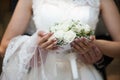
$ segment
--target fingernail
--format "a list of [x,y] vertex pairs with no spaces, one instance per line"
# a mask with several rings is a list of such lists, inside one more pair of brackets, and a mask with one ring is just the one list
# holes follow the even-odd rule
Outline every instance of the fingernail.
[[79,40],[80,39],[76,38],[75,41],[78,42]]
[[39,32],[39,34],[44,36],[45,35],[48,33],[44,32]]
[[85,38],[84,36],[83,41],[88,41],[88,38]]

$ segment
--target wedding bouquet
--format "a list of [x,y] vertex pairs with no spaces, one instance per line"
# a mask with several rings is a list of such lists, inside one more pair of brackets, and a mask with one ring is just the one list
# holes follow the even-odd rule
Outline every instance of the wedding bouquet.
[[[57,45],[61,45],[59,46],[65,45],[70,43],[76,38],[85,37],[89,39],[90,36],[93,35],[94,35],[94,31],[92,30],[90,26],[84,23],[79,20],[68,20],[70,21],[66,21],[59,23],[57,23],[52,26],[51,26],[49,30],[54,33],[53,36],[54,37],[56,38],[58,42],[57,41]],[[79,79],[79,76],[77,66],[76,58],[75,53],[71,51],[71,48],[68,55],[69,56],[69,60],[71,65],[72,75],[73,73],[73,79]]]
[[89,38],[89,36],[94,34],[94,32],[89,25],[88,25],[84,23],[79,20],[68,20],[70,21],[66,21],[59,23],[57,23],[50,27],[50,32],[53,32],[55,34],[53,35],[58,41],[58,43],[56,44],[60,45],[64,45],[70,43],[76,38],[84,37]]

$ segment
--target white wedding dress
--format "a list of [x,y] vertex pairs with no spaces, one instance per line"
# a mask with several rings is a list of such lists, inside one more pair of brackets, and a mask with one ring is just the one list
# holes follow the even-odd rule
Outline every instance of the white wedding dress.
[[[68,45],[67,45],[62,48],[58,50],[48,51],[46,51],[42,49],[37,46],[37,41],[38,35],[37,37],[37,32],[41,30],[48,32],[49,31],[49,27],[56,23],[57,22],[59,22],[72,19],[75,20],[79,20],[91,26],[93,30],[95,30],[97,22],[98,22],[98,18],[100,7],[99,9],[100,4],[100,0],[33,0],[33,19],[35,23],[37,31],[31,36],[21,35],[12,39],[9,44],[7,49],[6,52],[3,63],[2,72],[0,80],[103,80],[99,72],[91,65],[84,64],[83,62],[77,61],[76,60],[77,63],[71,64],[71,59],[76,58],[75,53],[76,52],[71,52],[69,53],[70,46]],[[75,65],[77,64],[77,69]],[[74,71],[72,69],[73,67]]]

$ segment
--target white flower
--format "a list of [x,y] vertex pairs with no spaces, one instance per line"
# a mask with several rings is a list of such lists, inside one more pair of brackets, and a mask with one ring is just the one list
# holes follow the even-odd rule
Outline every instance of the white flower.
[[86,24],[85,26],[84,24],[84,27],[85,33],[89,33],[91,30],[90,26]]
[[77,25],[76,26],[71,28],[72,31],[79,33],[83,28],[81,26]]
[[59,29],[60,30],[66,31],[65,32],[69,30],[71,26],[70,27],[70,23],[66,22],[68,23],[64,22],[66,23],[61,23]]
[[60,26],[60,30],[66,31],[65,32],[69,30],[70,26],[65,24],[63,24]]
[[50,28],[51,33],[52,32],[56,32],[58,30],[58,26],[56,25],[51,27]]
[[65,33],[64,31],[60,30],[58,32],[57,30],[54,34],[54,37],[58,38],[56,39],[62,40]]
[[59,45],[67,44],[71,42],[77,37],[82,37],[80,36],[87,37],[94,33],[90,32],[92,31],[89,25],[86,24],[78,20],[77,21],[75,20],[68,20],[60,23],[57,23],[57,24],[51,27],[50,26],[50,31],[53,32],[54,32],[54,37],[57,38],[58,42],[58,46]]
[[64,42],[68,43],[72,42],[75,38],[76,37],[76,33],[71,30],[69,31],[67,31],[64,36]]

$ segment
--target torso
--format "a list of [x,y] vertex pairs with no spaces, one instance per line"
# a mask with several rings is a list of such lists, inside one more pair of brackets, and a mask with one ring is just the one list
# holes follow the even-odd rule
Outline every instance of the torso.
[[94,29],[96,28],[96,25],[98,21],[98,17],[100,8],[99,5],[100,7],[100,0],[34,0],[33,3],[33,18],[37,29],[48,31],[49,27],[53,25],[54,23],[63,21],[72,19],[75,20],[79,20],[89,25]]

